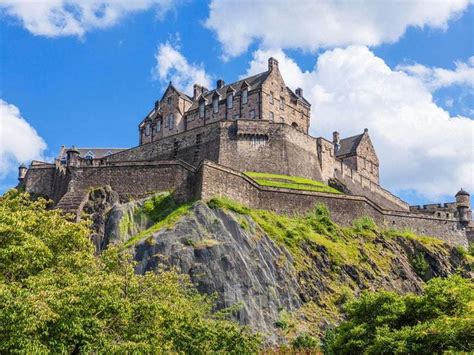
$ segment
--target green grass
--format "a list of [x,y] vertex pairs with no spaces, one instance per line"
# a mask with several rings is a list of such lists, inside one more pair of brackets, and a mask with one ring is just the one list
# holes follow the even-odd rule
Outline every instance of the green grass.
[[[175,223],[185,215],[186,215],[194,203],[193,201],[185,203],[177,203],[174,198],[172,193],[165,193],[154,196],[144,202],[143,206],[134,211],[134,216],[140,216],[141,214],[145,214],[152,224],[150,227],[142,231],[131,238],[123,246],[128,247],[135,244],[151,234],[158,231],[163,228],[170,228],[175,225]],[[132,223],[128,219],[124,219],[123,224],[126,225]],[[122,220],[120,225],[122,226]]]
[[245,172],[244,174],[248,177],[252,179],[261,186],[284,188],[296,190],[309,191],[332,193],[336,194],[340,194],[341,192],[321,182],[301,177],[290,176],[286,175],[278,174],[267,173],[253,172]]

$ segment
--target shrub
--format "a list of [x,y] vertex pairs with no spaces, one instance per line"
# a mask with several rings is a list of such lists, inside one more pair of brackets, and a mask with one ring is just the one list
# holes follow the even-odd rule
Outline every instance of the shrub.
[[474,325],[472,321],[474,314],[472,306],[474,299],[474,288],[471,281],[456,275],[446,279],[434,278],[428,282],[423,295],[415,295],[411,294],[400,296],[390,292],[364,292],[359,299],[349,302],[344,308],[348,319],[342,323],[335,329],[327,331],[323,341],[323,349],[326,354],[372,354],[419,353],[468,352],[474,349]]
[[291,344],[293,348],[293,349],[302,350],[308,350],[315,349],[319,348],[319,340],[315,337],[314,337],[307,333],[302,333],[292,340]]
[[425,259],[423,253],[417,253],[410,261],[413,268],[418,276],[419,276],[423,279],[425,279],[429,270],[429,265],[427,261]]

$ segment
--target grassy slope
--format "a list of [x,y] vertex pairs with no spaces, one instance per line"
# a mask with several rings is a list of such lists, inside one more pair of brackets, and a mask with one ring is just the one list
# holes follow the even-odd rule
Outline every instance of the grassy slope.
[[266,173],[252,172],[245,172],[244,174],[255,181],[262,186],[274,187],[278,187],[297,190],[310,191],[333,193],[339,194],[341,192],[321,182],[301,177],[297,177],[285,175],[277,174]]

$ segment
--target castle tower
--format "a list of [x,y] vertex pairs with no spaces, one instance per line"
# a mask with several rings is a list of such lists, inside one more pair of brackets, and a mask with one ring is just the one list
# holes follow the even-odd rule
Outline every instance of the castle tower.
[[66,151],[67,161],[67,166],[77,166],[79,163],[79,157],[80,153],[73,145],[71,148]]
[[20,183],[23,181],[26,175],[28,169],[27,168],[25,164],[21,164],[18,169],[18,179]]
[[472,212],[470,204],[470,194],[461,188],[460,191],[457,192],[455,196],[456,200],[456,206],[458,213],[459,222],[463,225],[466,226],[469,224],[472,219]]

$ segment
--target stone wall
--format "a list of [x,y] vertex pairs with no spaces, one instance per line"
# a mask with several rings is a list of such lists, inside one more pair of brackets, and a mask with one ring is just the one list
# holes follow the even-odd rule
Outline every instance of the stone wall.
[[273,123],[261,120],[239,120],[235,122],[223,122],[221,131],[219,157],[218,163],[239,171],[253,171],[275,173],[311,178],[317,180],[323,180],[316,150],[316,139],[297,130],[292,127],[282,123]]
[[28,170],[24,180],[23,184],[25,191],[31,193],[52,198],[52,191],[53,181],[55,170],[55,166],[52,164],[46,164],[36,165],[33,163]]
[[344,184],[352,194],[366,196],[370,199],[378,204],[385,209],[408,211],[410,206],[405,202],[365,176],[361,175],[358,171],[352,169],[343,162],[339,161],[336,161],[335,165],[334,177]]
[[71,176],[68,191],[85,191],[91,188],[108,185],[119,194],[121,201],[126,201],[131,198],[139,198],[158,191],[167,191],[174,190],[178,200],[188,200],[194,198],[195,179],[195,170],[185,164],[175,161],[159,161],[161,162],[124,164],[110,166],[94,167],[87,167],[71,168]]
[[334,221],[342,225],[348,226],[357,218],[368,216],[374,219],[379,226],[400,230],[408,229],[419,234],[437,237],[451,244],[468,246],[466,232],[459,226],[458,222],[453,220],[399,211],[391,211],[384,209],[365,197],[291,190],[278,188],[261,187],[244,175],[231,169],[220,166],[211,162],[204,162],[199,171],[202,181],[202,186],[196,197],[206,200],[216,196],[225,196],[253,208],[266,209],[283,214],[291,214],[304,213],[314,208],[316,203],[323,203],[327,206]]

